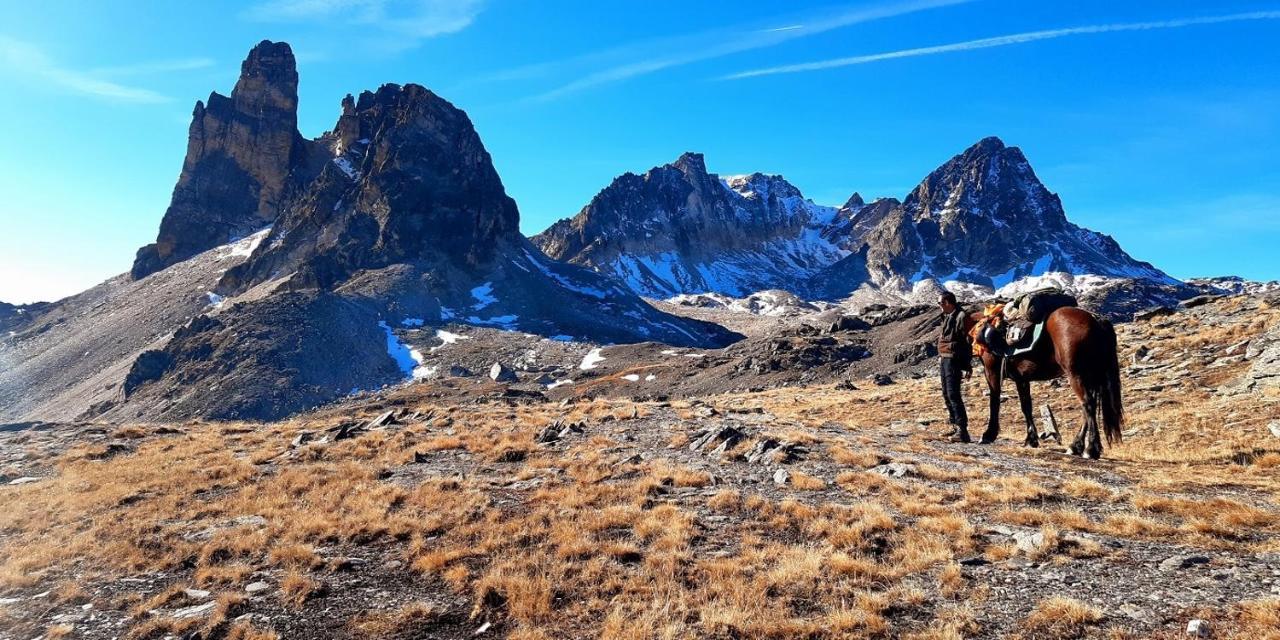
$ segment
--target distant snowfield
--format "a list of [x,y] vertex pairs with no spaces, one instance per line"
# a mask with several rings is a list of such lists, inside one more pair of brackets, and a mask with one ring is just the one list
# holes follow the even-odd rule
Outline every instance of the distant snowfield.
[[[871,304],[933,304],[943,291],[950,291],[962,300],[970,301],[995,297],[1012,298],[1024,293],[1047,288],[1057,288],[1077,296],[1084,296],[1133,279],[1129,277],[1088,274],[1076,274],[1060,271],[1050,271],[1005,281],[999,288],[953,279],[942,281],[929,277],[908,282],[898,278],[877,286],[867,282],[837,304],[823,301],[807,301],[784,291],[769,290],[756,292],[740,298],[712,292],[695,294],[682,294],[667,298],[665,302],[684,306],[721,309],[735,313],[775,317],[795,316],[818,312],[832,307],[859,308]],[[673,355],[675,351],[663,351],[663,355]]]

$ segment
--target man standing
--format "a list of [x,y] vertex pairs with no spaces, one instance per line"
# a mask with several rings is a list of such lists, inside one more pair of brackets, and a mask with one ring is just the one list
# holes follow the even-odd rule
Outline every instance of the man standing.
[[972,353],[969,338],[965,329],[966,314],[960,307],[954,294],[948,291],[940,295],[939,302],[943,315],[941,329],[937,344],[940,360],[942,391],[950,422],[953,427],[946,435],[954,441],[966,443],[971,442],[967,427],[967,415],[961,391],[961,374],[967,379],[971,374],[971,365]]

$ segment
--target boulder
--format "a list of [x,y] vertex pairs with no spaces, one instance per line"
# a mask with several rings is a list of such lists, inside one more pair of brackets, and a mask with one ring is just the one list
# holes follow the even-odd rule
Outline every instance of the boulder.
[[1164,316],[1171,315],[1176,312],[1173,308],[1164,306],[1158,306],[1134,313],[1133,317],[1134,321],[1145,321]]
[[1020,551],[1030,554],[1038,552],[1044,547],[1045,541],[1045,537],[1043,533],[1039,531],[1020,531],[1013,534],[1013,539],[1015,544]]
[[1201,295],[1181,301],[1178,306],[1188,309],[1203,306],[1221,298],[1223,296],[1213,295]]
[[209,615],[219,603],[215,601],[202,604],[178,609],[169,614],[173,618],[181,619],[203,617]]
[[746,434],[733,427],[727,426],[717,430],[709,430],[694,439],[688,447],[690,451],[699,451],[706,452],[718,449],[722,452],[734,446],[744,438]]
[[137,388],[146,383],[160,379],[173,366],[173,357],[165,351],[159,350],[148,350],[141,353],[135,360],[125,377],[122,388],[125,399],[130,397]]
[[841,316],[829,325],[827,329],[827,333],[834,333],[852,331],[864,331],[870,329],[871,325],[865,321],[855,316]]
[[1159,568],[1163,571],[1176,571],[1193,567],[1195,566],[1209,563],[1211,559],[1207,556],[1201,555],[1178,555],[1167,558],[1159,564]]
[[512,382],[516,382],[518,378],[514,370],[507,366],[498,362],[494,362],[490,368],[489,372],[489,376],[493,381],[507,383]]
[[773,482],[778,485],[785,485],[791,481],[791,475],[786,469],[777,469],[773,475]]
[[871,468],[871,472],[896,478],[900,478],[917,475],[917,470],[914,464],[896,462],[892,462]]
[[1208,638],[1212,636],[1210,623],[1207,620],[1199,619],[1190,620],[1186,629],[1187,636],[1201,638]]

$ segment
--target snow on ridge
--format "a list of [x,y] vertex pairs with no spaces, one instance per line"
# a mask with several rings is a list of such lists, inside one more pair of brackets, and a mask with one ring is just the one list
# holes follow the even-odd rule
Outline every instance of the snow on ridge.
[[498,299],[492,295],[493,289],[493,282],[485,282],[485,283],[470,290],[472,296],[477,302],[471,307],[477,310],[482,309],[498,301]]
[[605,360],[601,348],[594,348],[585,355],[579,366],[579,370],[586,370],[595,369],[599,363]]
[[494,327],[506,330],[516,330],[516,323],[519,318],[517,315],[511,314],[512,315],[495,316],[488,318],[480,318],[477,316],[468,316],[464,321],[469,324],[480,326]]
[[351,161],[344,157],[337,157],[332,161],[349,179],[355,179],[359,177],[359,173]]
[[[568,278],[560,274],[556,273],[549,267],[537,259],[525,248],[524,252],[529,261],[544,275],[552,279],[565,288],[600,300],[606,299],[608,294],[604,291],[590,286],[578,284],[573,282]],[[518,262],[512,262],[518,266]]]
[[220,252],[215,259],[220,260],[232,257],[250,257],[270,232],[272,227],[268,226],[254,233],[242,238],[237,239],[219,248],[226,249],[226,252]]

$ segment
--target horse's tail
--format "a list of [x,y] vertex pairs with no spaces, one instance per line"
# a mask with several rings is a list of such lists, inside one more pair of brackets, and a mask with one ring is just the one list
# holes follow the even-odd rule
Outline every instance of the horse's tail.
[[1116,332],[1112,323],[1106,319],[1098,319],[1103,330],[1104,355],[1104,373],[1099,401],[1102,412],[1104,431],[1108,444],[1112,445],[1122,441],[1122,427],[1124,423],[1119,359]]

